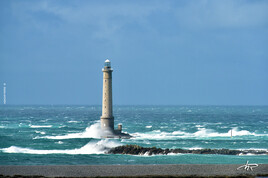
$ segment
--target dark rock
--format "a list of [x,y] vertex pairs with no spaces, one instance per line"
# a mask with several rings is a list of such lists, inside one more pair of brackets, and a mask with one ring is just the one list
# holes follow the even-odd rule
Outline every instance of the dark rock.
[[187,150],[178,148],[176,149],[164,149],[153,147],[147,147],[149,148],[138,146],[140,145],[124,145],[122,146],[114,147],[108,151],[108,154],[123,154],[138,155],[142,155],[146,154],[151,155],[157,155],[161,154],[166,155],[170,153],[175,153],[175,154],[179,153],[186,154],[192,153],[190,154],[217,154],[230,155],[249,154],[268,154],[268,152],[264,150],[245,150],[241,151],[239,150],[219,149],[205,149]]

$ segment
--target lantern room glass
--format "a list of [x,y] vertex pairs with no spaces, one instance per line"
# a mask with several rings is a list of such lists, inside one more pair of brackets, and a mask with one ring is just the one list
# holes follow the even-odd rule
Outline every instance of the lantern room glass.
[[106,61],[104,66],[107,67],[111,67],[111,64],[109,60],[107,63]]

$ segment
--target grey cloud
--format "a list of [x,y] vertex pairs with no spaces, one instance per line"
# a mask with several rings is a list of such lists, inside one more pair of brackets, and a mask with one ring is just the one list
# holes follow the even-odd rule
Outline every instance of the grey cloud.
[[184,6],[177,7],[176,11],[175,13],[180,24],[192,29],[197,28],[206,28],[204,29],[211,28],[235,28],[254,27],[267,25],[268,19],[268,1],[210,1],[204,0],[202,1],[190,1]]
[[[181,28],[194,30],[220,28],[249,28],[267,25],[268,13],[268,1],[212,1],[205,0],[201,1],[106,1],[102,3],[98,1],[71,1],[71,4],[65,4],[64,1],[21,1],[23,2],[17,1],[13,2],[13,10],[14,14],[20,21],[26,25],[30,25],[39,29],[44,30],[56,24],[62,24],[65,29],[66,25],[73,26],[90,27],[92,36],[98,38],[105,38],[110,37],[120,31],[123,27],[131,22],[139,25],[143,28],[148,29],[153,32],[154,28],[149,22],[152,14],[165,13],[175,17],[177,23]],[[49,14],[55,18],[42,19],[38,16],[36,16],[39,12]]]
[[99,37],[107,35],[109,36],[120,29],[125,24],[131,21],[138,23],[144,23],[147,16],[156,11],[161,11],[164,9],[168,8],[168,3],[160,3],[156,2],[150,3],[136,3],[128,1],[122,1],[122,3],[92,3],[89,1],[83,1],[83,5],[78,2],[74,1],[72,5],[68,5],[64,4],[64,0],[61,4],[54,1],[36,1],[32,2],[13,2],[13,11],[15,16],[23,23],[32,23],[35,27],[45,25],[50,21],[42,21],[37,17],[32,15],[34,13],[43,12],[54,16],[58,19],[62,20],[64,24],[85,26],[90,25],[95,27],[96,29],[95,35]]

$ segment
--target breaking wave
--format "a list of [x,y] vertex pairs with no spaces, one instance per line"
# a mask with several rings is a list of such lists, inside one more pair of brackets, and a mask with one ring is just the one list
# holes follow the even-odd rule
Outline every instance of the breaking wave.
[[95,138],[100,139],[102,137],[103,133],[102,129],[101,131],[100,123],[98,122],[94,124],[86,128],[87,129],[83,132],[77,133],[72,133],[64,135],[52,136],[37,137],[35,138],[39,138],[56,139],[65,139],[82,138]]
[[195,139],[201,138],[205,138],[222,137],[222,138],[226,137],[230,137],[253,136],[268,136],[268,134],[258,134],[254,132],[250,132],[246,130],[238,130],[238,128],[237,127],[224,133],[219,133],[212,129],[208,129],[200,127],[199,127],[197,131],[193,133],[186,132],[182,131],[166,132],[161,132],[160,130],[156,130],[149,132],[142,133],[138,132],[131,134],[134,136],[133,139],[144,139],[163,140],[173,139],[182,138],[197,138]]
[[121,145],[122,144],[117,143],[117,142],[106,139],[105,140],[101,140],[97,142],[90,142],[88,143],[84,146],[80,148],[75,149],[57,150],[40,150],[28,148],[24,148],[15,146],[13,146],[6,148],[0,149],[2,152],[9,153],[15,153],[34,154],[103,154],[111,148],[114,147]]
[[51,125],[28,125],[32,128],[51,128],[53,126]]

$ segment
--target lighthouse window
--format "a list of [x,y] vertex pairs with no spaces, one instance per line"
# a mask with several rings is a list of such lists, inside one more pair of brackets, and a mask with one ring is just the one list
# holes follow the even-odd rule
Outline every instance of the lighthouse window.
[[106,83],[106,80],[105,81]]

